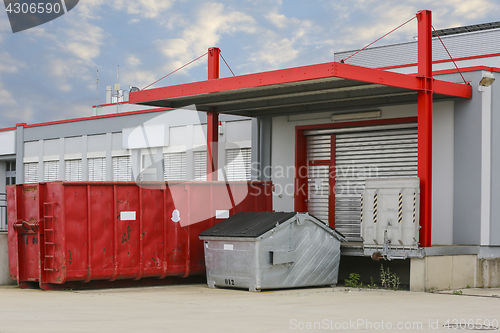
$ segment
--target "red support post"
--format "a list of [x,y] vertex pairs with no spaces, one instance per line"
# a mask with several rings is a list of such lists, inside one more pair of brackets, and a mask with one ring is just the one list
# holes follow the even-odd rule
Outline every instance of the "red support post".
[[419,241],[421,247],[431,247],[432,223],[432,132],[433,110],[433,87],[432,64],[432,26],[431,11],[427,10],[417,12],[418,26],[418,76],[422,84],[422,89],[418,93],[418,175],[420,179],[421,198],[420,203],[420,226]]
[[[207,112],[207,181],[218,181],[218,130],[219,118],[218,113],[212,112]],[[219,65],[220,49],[215,47],[208,49],[208,80],[219,79]]]

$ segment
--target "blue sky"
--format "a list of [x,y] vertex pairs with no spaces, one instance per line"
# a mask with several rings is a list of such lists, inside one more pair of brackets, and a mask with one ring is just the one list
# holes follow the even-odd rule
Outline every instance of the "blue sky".
[[[433,24],[436,29],[498,21],[499,0],[407,0],[342,0],[338,1],[316,0],[255,0],[227,1],[177,0],[80,0],[79,4],[65,15],[41,26],[12,34],[7,15],[2,5],[0,19],[0,127],[10,127],[21,122],[34,123],[93,115],[91,106],[96,103],[96,71],[99,70],[99,103],[105,103],[105,86],[116,83],[116,68],[120,64],[120,83],[125,90],[131,85],[141,88],[204,53],[212,46],[220,47],[224,57],[237,75],[262,71],[333,61],[334,52],[360,48],[414,16],[419,9],[433,10]],[[206,79],[206,57],[158,83],[156,87],[202,80]],[[416,33],[416,22],[414,21],[376,45],[412,40]],[[221,62],[221,77],[231,75]]]

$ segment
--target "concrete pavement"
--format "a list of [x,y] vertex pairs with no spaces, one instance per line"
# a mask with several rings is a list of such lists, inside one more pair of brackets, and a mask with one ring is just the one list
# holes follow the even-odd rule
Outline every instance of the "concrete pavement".
[[0,333],[25,332],[215,332],[352,332],[365,331],[396,332],[400,331],[431,332],[441,332],[454,330],[442,327],[448,320],[450,324],[463,322],[463,330],[468,330],[465,323],[479,325],[470,328],[485,328],[478,326],[488,323],[497,326],[500,319],[500,289],[468,289],[463,291],[463,295],[376,290],[349,290],[343,287],[284,290],[256,293],[246,291],[225,289],[209,289],[203,284],[77,291],[56,291],[22,290],[14,286],[0,287]]

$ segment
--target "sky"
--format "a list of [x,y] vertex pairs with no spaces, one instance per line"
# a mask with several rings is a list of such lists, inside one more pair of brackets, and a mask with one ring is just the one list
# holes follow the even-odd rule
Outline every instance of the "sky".
[[[338,0],[242,0],[238,1],[168,0],[80,0],[77,6],[65,15],[40,26],[17,33],[12,32],[4,5],[0,9],[0,128],[11,127],[21,122],[30,124],[92,115],[92,105],[105,103],[106,86],[115,84],[117,80],[117,65],[120,69],[119,81],[123,90],[128,90],[130,86],[144,87],[206,52],[209,47],[220,47],[223,56],[236,75],[333,61],[335,52],[361,48],[414,16],[417,11],[424,9],[432,10],[433,24],[436,29],[499,21],[500,0]],[[207,79],[207,56],[186,67],[151,87],[161,87]],[[417,34],[417,24],[415,20],[376,44],[375,46],[412,40]],[[233,75],[221,61],[220,77]],[[99,74],[99,83],[97,88],[97,70]]]

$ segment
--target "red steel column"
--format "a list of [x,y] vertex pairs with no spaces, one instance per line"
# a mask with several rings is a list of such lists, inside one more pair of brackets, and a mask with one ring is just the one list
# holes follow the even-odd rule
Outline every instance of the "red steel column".
[[[218,113],[212,112],[207,112],[207,181],[217,181],[218,177],[217,173],[218,167],[218,128],[219,120]],[[208,49],[208,80],[217,79],[219,78],[219,63],[220,49],[215,47]]]
[[418,77],[420,77],[422,84],[422,90],[418,92],[418,175],[420,179],[421,198],[420,203],[420,225],[421,227],[419,235],[420,247],[431,247],[432,221],[432,133],[433,99],[432,55],[432,28],[431,11],[427,10],[417,12],[418,26]]

